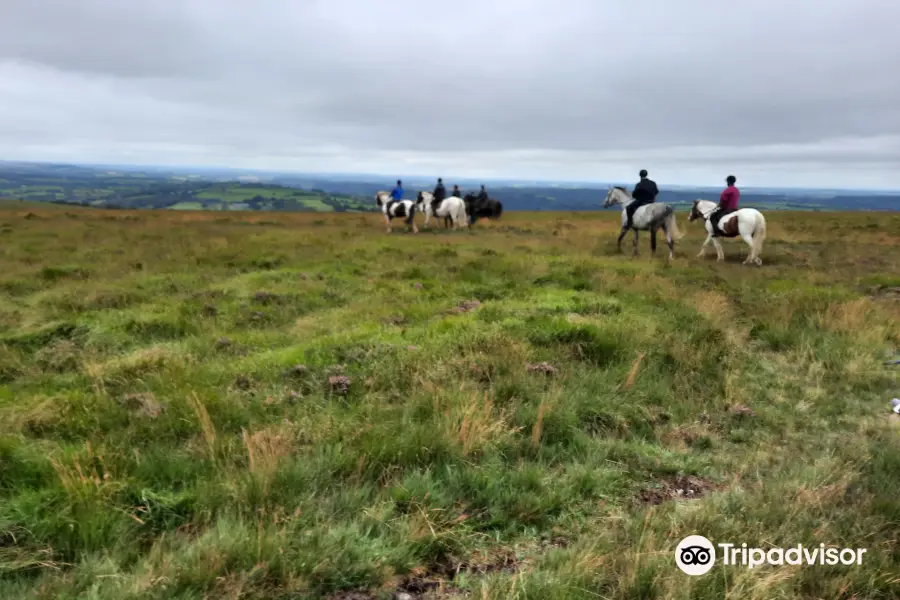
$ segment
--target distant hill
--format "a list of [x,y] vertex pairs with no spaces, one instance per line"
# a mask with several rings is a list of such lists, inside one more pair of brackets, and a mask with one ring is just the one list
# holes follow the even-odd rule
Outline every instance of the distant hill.
[[[87,166],[8,162],[0,162],[0,198],[68,203],[115,208],[147,208],[185,210],[247,210],[368,212],[375,211],[374,193],[390,189],[395,179],[377,180],[374,176],[352,175],[345,176],[255,172],[235,169],[182,169],[159,167],[150,168],[115,165]],[[767,210],[900,211],[900,192],[763,188],[742,190],[741,205]],[[487,185],[489,193],[502,202],[506,211],[586,211],[602,209],[608,184],[494,182]],[[696,198],[717,199],[719,189],[662,185],[659,200],[686,209]],[[413,198],[419,189],[432,189],[434,179],[401,177],[406,187],[406,198]],[[452,181],[445,177],[449,190],[455,182],[465,191],[477,191],[480,182],[469,180]]]
[[0,198],[112,208],[196,210],[267,210],[309,212],[368,212],[376,209],[371,199],[321,190],[307,190],[254,181],[243,182],[233,181],[224,182],[205,180],[196,176],[158,172],[140,172],[107,168],[88,168],[64,165],[38,165],[18,163],[0,164]]

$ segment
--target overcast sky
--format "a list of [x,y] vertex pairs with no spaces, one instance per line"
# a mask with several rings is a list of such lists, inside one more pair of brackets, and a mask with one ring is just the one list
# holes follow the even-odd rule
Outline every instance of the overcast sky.
[[222,166],[297,171],[374,172],[383,174],[633,181],[644,167],[659,184],[719,184],[732,172],[742,185],[900,187],[900,0],[303,0],[4,0],[0,28],[0,159]]

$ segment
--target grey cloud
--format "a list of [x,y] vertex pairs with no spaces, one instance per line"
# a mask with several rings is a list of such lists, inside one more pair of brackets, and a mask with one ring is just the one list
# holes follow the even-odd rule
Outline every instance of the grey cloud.
[[891,30],[900,19],[900,6],[887,0],[826,0],[813,6],[800,0],[765,0],[736,4],[712,0],[595,2],[591,0],[461,0],[457,2],[333,0],[239,2],[235,0],[43,0],[7,0],[0,28],[0,148],[7,158],[34,157],[99,160],[122,154],[144,161],[254,165],[279,164],[281,168],[443,172],[518,173],[610,178],[647,166],[681,177],[712,177],[713,169],[748,170],[784,180],[783,164],[792,164],[807,176],[900,184],[891,164],[900,164],[900,77],[900,37]]

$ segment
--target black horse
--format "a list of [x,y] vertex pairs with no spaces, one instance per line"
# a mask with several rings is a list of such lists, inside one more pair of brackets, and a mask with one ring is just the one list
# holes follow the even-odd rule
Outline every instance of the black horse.
[[472,193],[467,193],[463,200],[466,206],[466,210],[469,220],[470,225],[480,218],[498,219],[502,215],[503,209],[502,203],[493,198],[488,198],[487,200],[481,199],[476,195]]

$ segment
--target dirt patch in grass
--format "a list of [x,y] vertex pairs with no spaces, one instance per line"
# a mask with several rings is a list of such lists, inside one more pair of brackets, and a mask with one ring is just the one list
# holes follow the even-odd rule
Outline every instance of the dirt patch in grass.
[[163,402],[159,402],[152,393],[134,393],[123,396],[120,400],[120,404],[129,411],[138,416],[153,419],[158,417],[167,410],[167,404]]
[[719,488],[717,484],[708,479],[696,476],[677,475],[661,479],[640,491],[635,499],[641,504],[659,505],[667,501],[676,500],[690,500],[702,497]]
[[869,293],[868,297],[872,299],[879,300],[889,299],[890,300],[896,300],[900,301],[900,286],[889,287],[881,286],[876,286],[869,289]]
[[477,300],[468,300],[459,304],[459,305],[448,310],[448,313],[453,314],[460,314],[472,311],[476,309],[481,306],[481,302]]

